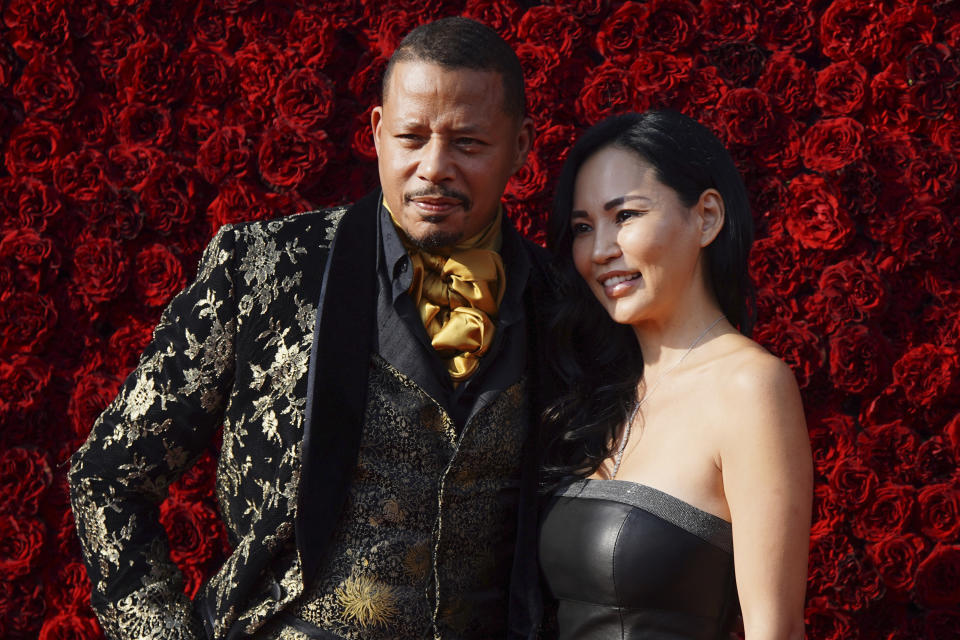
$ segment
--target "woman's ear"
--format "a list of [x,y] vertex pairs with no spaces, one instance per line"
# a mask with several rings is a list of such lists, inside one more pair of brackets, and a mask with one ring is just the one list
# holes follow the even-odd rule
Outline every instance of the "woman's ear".
[[695,207],[699,223],[700,237],[700,246],[705,247],[712,243],[723,227],[725,216],[725,207],[721,194],[711,187],[702,193]]

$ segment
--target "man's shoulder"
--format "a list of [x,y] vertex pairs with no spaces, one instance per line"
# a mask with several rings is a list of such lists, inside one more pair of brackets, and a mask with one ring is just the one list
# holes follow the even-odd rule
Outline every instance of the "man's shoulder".
[[322,246],[328,246],[332,241],[339,223],[351,205],[347,204],[300,212],[270,219],[241,222],[229,226],[238,238],[248,240],[262,240],[269,239],[278,240],[291,237],[303,240],[310,238]]

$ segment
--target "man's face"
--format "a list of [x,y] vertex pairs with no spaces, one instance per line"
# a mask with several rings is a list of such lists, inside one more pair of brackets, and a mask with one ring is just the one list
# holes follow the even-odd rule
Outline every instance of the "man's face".
[[503,190],[509,177],[523,165],[531,144],[533,131],[529,117],[521,121],[504,110],[504,90],[501,75],[496,72],[460,68],[450,69],[428,62],[414,60],[397,63],[393,68],[382,104],[372,111],[372,125],[384,198],[401,227],[415,243],[426,249],[451,246],[480,232],[495,217]]

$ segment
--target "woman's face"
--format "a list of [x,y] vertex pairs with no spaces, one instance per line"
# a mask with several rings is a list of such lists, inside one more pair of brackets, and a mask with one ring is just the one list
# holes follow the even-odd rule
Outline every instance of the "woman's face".
[[582,165],[575,181],[571,224],[573,236],[572,251],[575,267],[615,322],[630,325],[666,319],[700,276],[698,269],[702,235],[699,217],[692,208],[684,206],[677,193],[657,179],[654,168],[634,152],[614,147],[606,147],[593,155]]

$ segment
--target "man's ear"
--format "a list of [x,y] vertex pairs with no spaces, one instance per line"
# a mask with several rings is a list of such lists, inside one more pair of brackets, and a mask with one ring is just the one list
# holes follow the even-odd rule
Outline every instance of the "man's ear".
[[511,175],[516,172],[525,164],[527,156],[532,148],[535,134],[534,123],[530,117],[525,116],[520,125],[517,135],[516,157],[512,168]]
[[371,125],[375,148],[379,158],[380,152],[381,128],[382,122],[382,106],[375,106],[371,112]]
[[700,238],[700,246],[705,247],[712,243],[722,228],[725,220],[725,205],[722,197],[717,190],[710,188],[702,193],[695,207],[699,222]]

